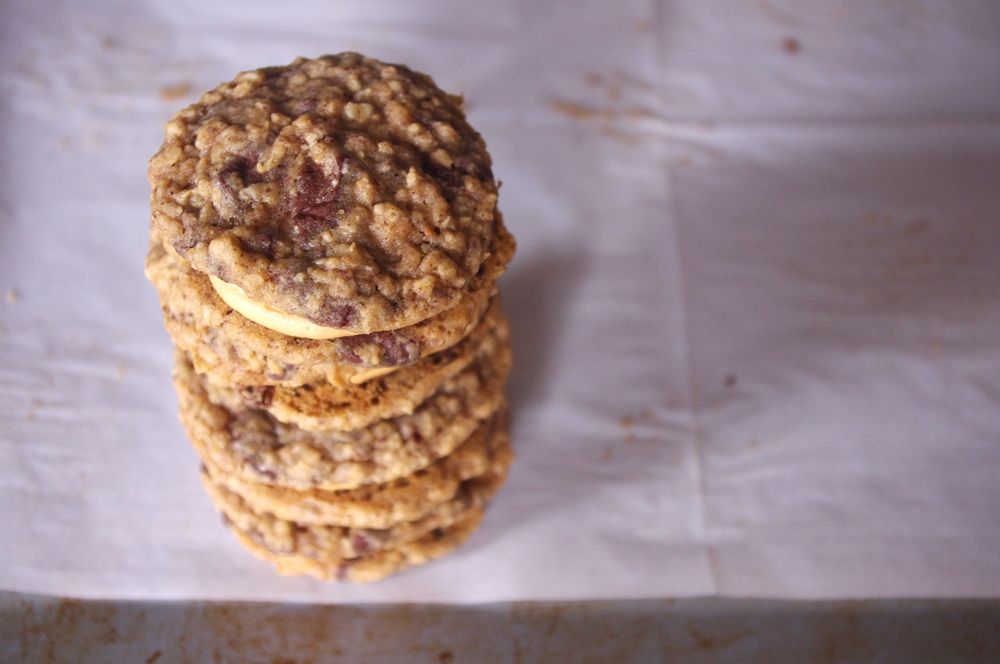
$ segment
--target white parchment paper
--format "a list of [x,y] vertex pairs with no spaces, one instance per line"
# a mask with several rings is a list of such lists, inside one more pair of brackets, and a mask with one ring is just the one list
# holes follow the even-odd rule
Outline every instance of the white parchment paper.
[[[84,597],[449,602],[735,595],[801,598],[1000,595],[1000,65],[1000,8],[994,2],[714,2],[317,1],[287,3],[100,0],[59,4],[16,1],[0,4],[0,577],[0,589]],[[141,277],[148,219],[146,167],[171,113],[239,71],[349,49],[430,72],[444,89],[465,94],[471,120],[487,140],[503,185],[499,202],[520,249],[501,285],[515,337],[516,367],[509,386],[517,464],[481,528],[466,546],[442,560],[364,588],[278,576],[235,544],[200,489],[195,455],[181,432],[169,377],[170,349],[153,288]]]

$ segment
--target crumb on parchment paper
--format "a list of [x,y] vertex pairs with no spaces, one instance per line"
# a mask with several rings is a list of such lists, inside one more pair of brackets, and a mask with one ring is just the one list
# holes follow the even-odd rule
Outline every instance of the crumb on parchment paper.
[[[621,71],[602,72],[590,71],[582,75],[582,81],[587,90],[586,95],[592,99],[574,100],[563,98],[550,98],[547,103],[551,110],[593,130],[601,135],[615,139],[627,144],[635,144],[641,140],[642,129],[638,122],[659,117],[650,104],[650,94],[656,91],[651,83]],[[600,94],[602,99],[593,99],[595,94]]]
[[159,90],[159,96],[162,101],[175,101],[188,95],[191,91],[191,84],[187,82],[181,82],[175,84],[162,86]]
[[557,112],[579,121],[588,121],[599,118],[608,120],[612,118],[613,114],[611,111],[599,109],[579,103],[557,99],[551,101],[551,108]]

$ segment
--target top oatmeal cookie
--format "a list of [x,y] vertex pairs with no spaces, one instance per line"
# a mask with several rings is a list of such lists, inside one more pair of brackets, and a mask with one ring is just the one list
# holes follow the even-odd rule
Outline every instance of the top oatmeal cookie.
[[242,73],[176,114],[166,127],[166,140],[149,164],[152,223],[163,238],[196,269],[241,287],[252,300],[323,325],[360,334],[409,326],[455,305],[486,257],[494,229],[497,190],[484,140],[467,124],[459,98],[441,91],[428,76],[350,52]]

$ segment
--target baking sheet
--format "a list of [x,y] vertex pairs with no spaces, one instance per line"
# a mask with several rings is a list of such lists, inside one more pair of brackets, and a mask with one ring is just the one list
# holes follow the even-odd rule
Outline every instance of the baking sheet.
[[412,661],[575,664],[584,656],[628,664],[655,664],[670,660],[696,664],[800,662],[940,661],[993,664],[1000,658],[998,600],[954,599],[803,601],[706,598],[612,601],[505,603],[482,605],[310,605],[252,602],[217,602],[89,601],[0,592],[0,659],[28,664],[62,661],[155,661],[160,664],[216,660],[266,662],[294,656],[297,660],[337,664],[371,660],[392,664],[407,664]]
[[[708,595],[801,598],[997,595],[1000,591],[1000,477],[999,353],[1000,9],[990,2],[756,2],[482,2],[102,2],[60,4],[9,2],[0,7],[0,500],[0,589],[67,596],[142,599],[255,599],[327,602],[457,602],[645,598]],[[153,289],[141,276],[148,212],[145,167],[172,112],[238,71],[346,49],[414,66],[467,99],[470,119],[487,140],[503,185],[499,202],[520,249],[501,287],[515,336],[516,367],[509,388],[518,463],[473,540],[447,558],[364,588],[279,577],[232,541],[198,485],[196,457],[181,432],[169,378],[170,350]]]

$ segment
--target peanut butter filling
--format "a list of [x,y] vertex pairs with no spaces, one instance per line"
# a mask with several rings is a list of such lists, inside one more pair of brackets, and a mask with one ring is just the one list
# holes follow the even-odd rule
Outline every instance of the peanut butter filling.
[[[321,340],[349,336],[353,333],[343,329],[321,326],[301,317],[282,312],[267,305],[250,299],[240,287],[226,282],[212,275],[208,275],[212,286],[226,304],[249,320],[278,332],[289,336]],[[351,375],[349,381],[357,385],[395,371],[399,367],[382,367],[359,372]]]
[[250,320],[270,329],[289,336],[320,340],[351,336],[354,332],[347,330],[319,325],[302,317],[282,312],[267,305],[250,299],[242,288],[224,281],[212,275],[208,275],[213,287],[226,304]]

